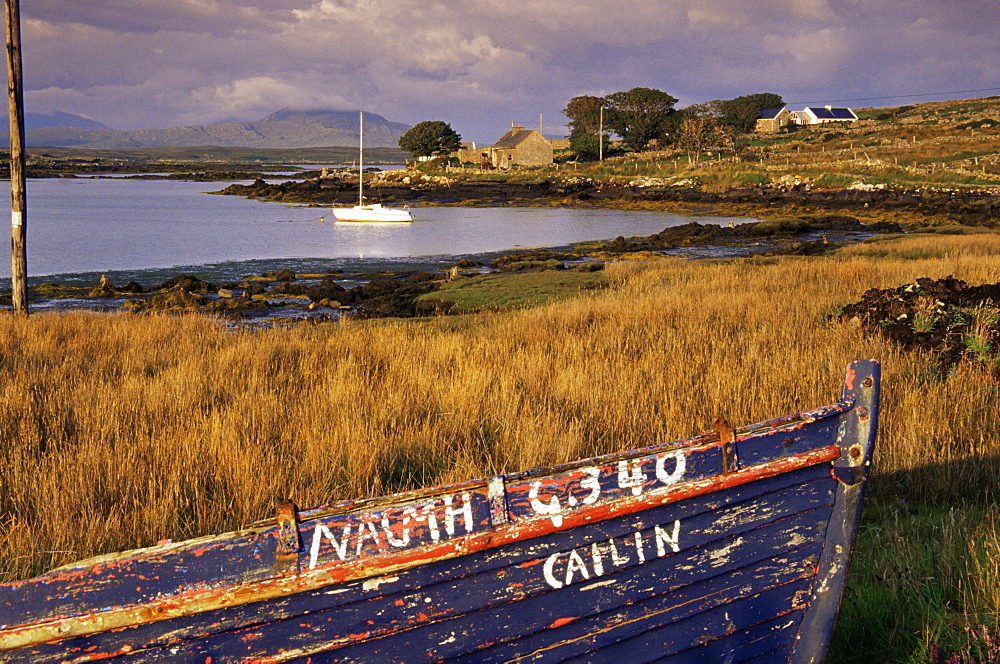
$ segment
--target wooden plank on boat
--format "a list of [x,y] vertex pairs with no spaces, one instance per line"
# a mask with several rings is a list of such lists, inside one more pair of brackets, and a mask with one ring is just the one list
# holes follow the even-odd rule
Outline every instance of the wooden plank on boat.
[[389,662],[742,661],[754,658],[798,662],[821,661],[833,630],[871,458],[878,413],[878,365],[871,360],[851,364],[839,403],[733,431],[723,423],[716,432],[683,441],[457,485],[303,511],[282,503],[275,521],[251,529],[83,561],[33,579],[0,585],[0,661],[81,662],[115,658],[121,661]]

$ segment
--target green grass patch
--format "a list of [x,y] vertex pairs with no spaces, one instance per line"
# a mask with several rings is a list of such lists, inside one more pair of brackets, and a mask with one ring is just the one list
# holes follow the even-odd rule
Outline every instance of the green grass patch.
[[770,181],[766,174],[755,172],[748,172],[737,175],[735,179],[739,183],[743,185],[752,185],[750,186],[766,184]]
[[787,135],[782,137],[770,138],[752,138],[746,143],[750,146],[759,147],[764,147],[788,144],[798,139],[794,136]]
[[[997,618],[993,611],[996,588],[975,588],[980,565],[994,565],[996,505],[916,505],[889,498],[883,501],[873,497],[868,503],[855,546],[849,577],[828,661],[845,664],[890,663],[987,662],[998,653],[982,636],[985,627],[987,634],[996,634]],[[957,654],[961,659],[949,659]]]
[[[889,167],[876,172],[868,172],[853,179],[863,179],[867,184],[883,184],[894,187],[917,186],[948,187],[973,187],[996,186],[996,180],[966,173],[961,173],[945,169],[939,169],[931,173],[920,174]],[[938,158],[936,162],[942,162]]]
[[949,156],[944,157],[942,161],[947,162],[967,160],[994,154],[993,152],[988,150],[970,151],[961,151]]
[[427,312],[441,311],[456,314],[517,309],[538,306],[575,297],[585,292],[606,288],[609,283],[603,271],[587,272],[576,270],[547,270],[539,272],[491,274],[468,278],[462,278],[444,285],[437,291],[420,296],[417,300],[418,308]]
[[822,188],[845,188],[854,182],[857,178],[850,175],[824,173],[814,181],[815,186]]

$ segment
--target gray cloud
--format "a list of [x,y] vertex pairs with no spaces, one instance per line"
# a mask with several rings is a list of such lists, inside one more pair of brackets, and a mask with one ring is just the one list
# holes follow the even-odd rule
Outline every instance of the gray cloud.
[[29,111],[72,111],[120,128],[157,127],[257,118],[280,107],[365,108],[402,123],[443,118],[467,138],[491,141],[513,121],[534,125],[543,112],[548,133],[559,134],[565,102],[579,94],[604,94],[637,86],[657,87],[679,97],[682,104],[772,90],[790,100],[819,100],[1000,87],[1000,41],[995,0],[910,0],[758,0],[752,3],[729,0],[638,0],[611,7],[603,0],[540,0],[518,4],[504,0],[67,0],[33,0],[22,4],[26,94]]

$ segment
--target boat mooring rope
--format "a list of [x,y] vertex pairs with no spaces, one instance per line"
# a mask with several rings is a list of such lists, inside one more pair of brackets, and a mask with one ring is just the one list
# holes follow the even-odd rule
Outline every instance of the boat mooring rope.
[[275,223],[308,223],[315,222],[326,223],[326,217],[324,216],[314,218],[306,219],[297,219],[275,220]]

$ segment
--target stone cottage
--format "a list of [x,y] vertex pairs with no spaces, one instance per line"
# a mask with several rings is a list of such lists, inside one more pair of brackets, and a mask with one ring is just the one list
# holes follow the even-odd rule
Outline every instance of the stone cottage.
[[539,131],[526,129],[519,125],[513,125],[511,129],[492,146],[478,149],[460,149],[458,156],[461,161],[474,163],[487,168],[507,169],[516,166],[540,166],[553,164],[553,146]]
[[759,115],[756,122],[755,131],[763,133],[772,133],[780,131],[783,126],[795,122],[795,116],[786,108],[778,109],[764,109],[759,111]]

